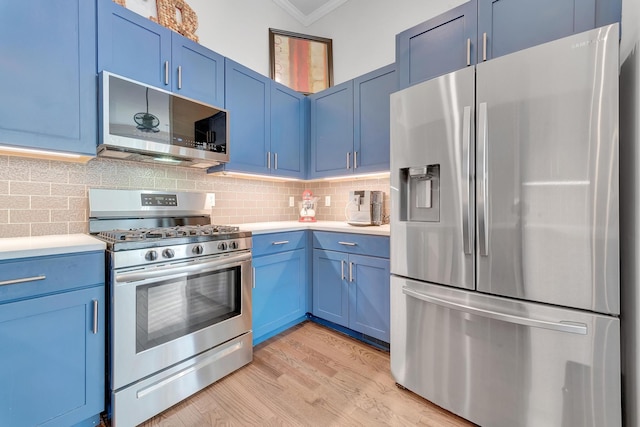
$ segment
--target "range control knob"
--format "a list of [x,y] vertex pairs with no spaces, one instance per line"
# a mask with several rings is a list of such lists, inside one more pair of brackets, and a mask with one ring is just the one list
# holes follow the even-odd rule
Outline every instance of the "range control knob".
[[221,250],[227,250],[227,244],[226,242],[222,242],[218,244],[218,249]]
[[162,254],[164,258],[173,258],[175,255],[174,251],[172,249],[168,248],[163,250]]
[[157,259],[158,255],[156,251],[154,250],[149,250],[145,255],[145,259],[149,261],[153,261]]
[[232,249],[238,249],[238,242],[236,241],[231,241],[229,244],[229,248]]
[[192,253],[197,255],[201,255],[204,251],[203,246],[199,244],[192,248]]

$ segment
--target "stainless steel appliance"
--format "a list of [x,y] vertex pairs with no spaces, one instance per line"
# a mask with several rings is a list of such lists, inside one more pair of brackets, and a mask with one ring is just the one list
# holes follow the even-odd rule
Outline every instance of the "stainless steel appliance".
[[383,205],[384,193],[380,191],[359,190],[361,191],[349,191],[349,200],[346,207],[346,212],[347,222],[352,225],[360,226],[381,225],[383,222]]
[[210,210],[207,194],[127,190],[91,189],[89,193],[90,215],[90,232],[107,242],[107,280],[109,296],[109,373],[112,425],[116,427],[137,425],[244,365],[252,361],[251,302],[252,273],[251,264],[251,233],[239,231],[237,227],[210,225]]
[[98,156],[137,161],[163,163],[201,168],[206,168],[229,161],[229,149],[228,126],[229,114],[226,110],[205,104],[150,86],[106,72],[101,72],[99,78],[100,108]]
[[615,24],[504,56],[411,87],[391,95],[391,370],[398,383],[437,404],[481,426],[615,426],[621,424],[618,169],[618,25]]

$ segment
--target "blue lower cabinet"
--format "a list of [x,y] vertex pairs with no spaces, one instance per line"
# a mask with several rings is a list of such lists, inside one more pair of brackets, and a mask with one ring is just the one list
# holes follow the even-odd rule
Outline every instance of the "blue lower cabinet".
[[94,425],[99,424],[99,415],[104,409],[105,360],[104,285],[89,288],[0,304],[0,356],[0,426],[29,426],[46,424],[51,426]]
[[305,231],[289,233],[282,233],[254,236],[254,256],[253,260],[254,274],[254,287],[252,293],[252,312],[254,345],[259,343],[306,319],[307,308],[307,256]]
[[313,255],[313,315],[336,324],[347,327],[352,330],[388,343],[390,330],[389,269],[389,259],[370,256],[359,255],[314,248]]

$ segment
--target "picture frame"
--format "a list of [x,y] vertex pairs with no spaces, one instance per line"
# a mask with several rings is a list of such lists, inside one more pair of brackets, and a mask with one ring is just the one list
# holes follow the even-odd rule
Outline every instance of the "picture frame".
[[333,86],[332,39],[313,36],[269,28],[270,78],[292,89],[307,95],[318,92]]

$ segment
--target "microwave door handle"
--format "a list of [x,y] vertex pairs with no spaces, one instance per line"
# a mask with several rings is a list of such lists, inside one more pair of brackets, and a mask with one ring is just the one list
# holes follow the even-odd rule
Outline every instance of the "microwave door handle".
[[462,162],[463,204],[463,243],[464,253],[470,255],[472,252],[472,243],[471,220],[472,216],[470,199],[472,192],[472,182],[470,170],[471,168],[471,155],[470,151],[471,143],[471,106],[465,106],[463,110],[463,147],[462,152],[463,158]]

